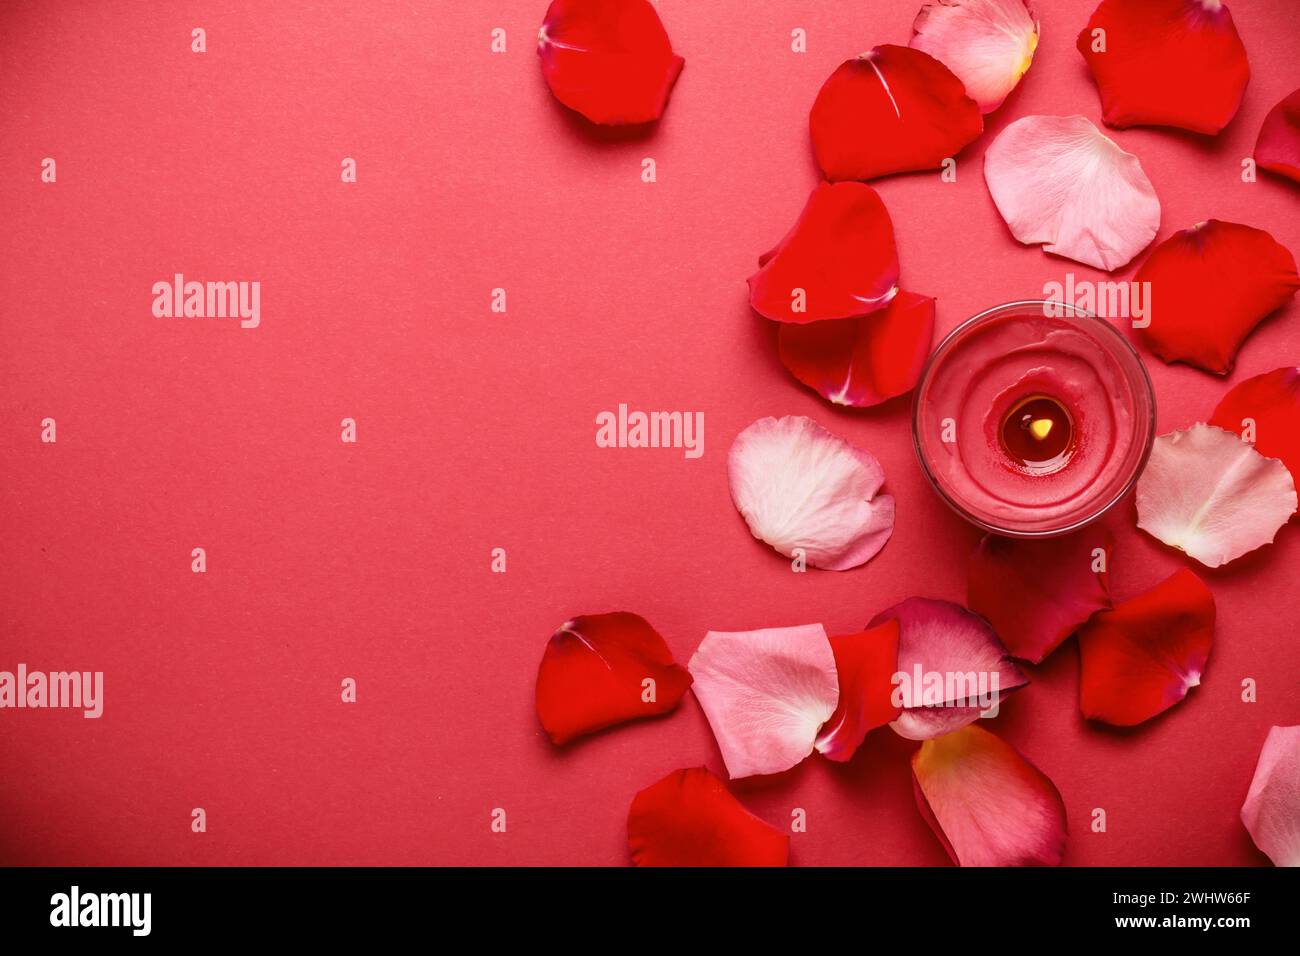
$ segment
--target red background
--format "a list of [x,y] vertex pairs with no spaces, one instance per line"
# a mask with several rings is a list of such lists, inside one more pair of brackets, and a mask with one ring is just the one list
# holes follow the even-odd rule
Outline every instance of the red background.
[[[531,705],[535,670],[550,632],[570,615],[626,608],[648,617],[684,663],[706,631],[820,622],[844,632],[910,594],[962,600],[965,556],[978,536],[932,496],[912,456],[906,399],[863,414],[832,409],[785,374],[768,329],[748,311],[744,279],[796,216],[815,180],[806,116],[820,83],[840,61],[881,42],[906,43],[919,0],[661,0],[661,16],[686,65],[663,121],[648,137],[601,142],[550,98],[533,47],[546,2],[7,2],[0,13],[1,435],[0,668],[104,670],[104,718],[51,710],[0,711],[0,862],[31,864],[617,864],[626,861],[625,816],[633,794],[679,766],[722,764],[698,704],[556,751],[541,734]],[[1056,781],[1070,813],[1070,864],[1260,864],[1237,814],[1268,726],[1300,722],[1295,615],[1300,603],[1300,532],[1291,524],[1274,545],[1210,573],[1221,620],[1205,683],[1173,711],[1128,734],[1086,726],[1076,709],[1077,657],[1072,642],[1041,666],[993,725]],[[906,289],[937,296],[939,333],[992,304],[1041,294],[1045,281],[1102,276],[1012,241],[984,188],[981,157],[992,133],[1024,114],[1078,112],[1099,123],[1099,100],[1073,43],[1094,3],[1042,0],[1042,40],[1030,73],[959,163],[956,184],[926,173],[877,183],[895,221]],[[894,540],[865,568],[801,574],[750,536],[726,492],[726,448],[755,417],[805,413],[879,456],[899,509]],[[1268,109],[1300,83],[1300,37],[1291,0],[1232,3],[1253,77],[1237,119],[1214,141],[1156,129],[1110,133],[1141,159],[1164,205],[1161,236],[1213,216],[1261,227],[1300,252],[1297,188],[1266,175],[1248,185],[1238,175]],[[907,759],[914,744],[877,731],[847,768],[813,758],[782,778],[737,786],[747,806],[782,829],[802,806],[809,830],[792,838],[795,864],[945,864],[946,856],[914,808]],[[1151,360],[1162,433],[1207,417],[1229,383],[1298,360],[1300,326],[1294,302],[1249,339],[1229,381]],[[196,279],[262,281],[262,324],[153,318],[151,284],[178,271]],[[596,448],[594,415],[617,406],[705,411],[705,454]],[[1131,503],[1109,521],[1119,539],[1111,579],[1120,599],[1147,588],[1187,561],[1136,530]],[[489,573],[491,548],[508,549],[508,574]],[[358,420],[359,444],[340,443],[341,418]],[[508,289],[508,315],[488,311],[495,286]],[[43,417],[58,420],[58,444],[39,442]],[[507,29],[508,53],[489,52],[491,28]],[[357,678],[358,703],[340,703],[340,680]],[[359,182],[340,183],[341,158],[356,158]],[[207,548],[208,573],[190,572],[191,548]],[[1108,833],[1088,831],[1093,807],[1107,809]],[[208,53],[190,52],[192,27],[207,29]],[[191,808],[206,808],[208,833],[190,832]],[[1259,703],[1240,702],[1242,678],[1258,681]],[[39,182],[44,156],[58,161],[57,184]],[[792,28],[808,30],[808,53],[790,52]],[[507,809],[507,833],[489,832],[492,808]],[[640,182],[644,156],[657,160],[658,183]]]

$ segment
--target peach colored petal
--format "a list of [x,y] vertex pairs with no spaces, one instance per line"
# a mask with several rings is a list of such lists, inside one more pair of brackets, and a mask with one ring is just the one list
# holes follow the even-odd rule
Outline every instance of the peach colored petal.
[[780,772],[795,766],[812,752],[819,730],[835,711],[839,697],[836,663],[828,637],[820,624],[742,632],[709,632],[687,666],[694,680],[693,690],[711,726],[731,778]]
[[1043,244],[1045,251],[1111,272],[1127,264],[1154,239],[1160,223],[1160,203],[1137,157],[1123,150],[1083,116],[1027,116],[1007,126],[989,146],[985,158],[985,178],[997,208],[1016,239],[1025,244]]
[[1267,458],[1229,431],[1199,422],[1187,429],[1158,437],[1137,488],[1138,527],[1164,543],[1181,550],[1208,567],[1218,567],[1270,542],[1297,509],[1296,487],[1290,473],[1280,460]]
[[937,0],[923,5],[913,24],[914,35],[908,46],[927,53],[947,66],[964,84],[967,94],[978,103],[983,114],[996,110],[1030,67],[1039,39],[1039,24],[1027,0]]
[[1022,756],[1014,747],[982,728],[970,725],[947,735],[926,741],[911,759],[918,807],[953,860],[961,866],[1059,865],[1067,836],[1066,812],[1061,795],[1050,779]]
[[1262,748],[1251,785],[1241,811],[1242,821],[1258,848],[1280,867],[1300,867],[1300,725],[1287,727],[1272,726]]
[[769,417],[754,422],[737,437],[730,451],[728,464],[731,496],[754,536],[790,558],[800,549],[810,566],[842,571],[863,564],[882,548],[892,533],[894,521],[894,498],[877,493],[884,480],[883,471],[874,456],[847,443],[807,417],[789,416],[778,419]]

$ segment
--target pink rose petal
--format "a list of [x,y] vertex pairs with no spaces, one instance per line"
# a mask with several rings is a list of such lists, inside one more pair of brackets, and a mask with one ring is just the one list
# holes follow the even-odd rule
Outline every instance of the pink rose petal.
[[877,494],[885,476],[878,461],[871,454],[856,448],[804,416],[791,416],[756,420],[736,438],[728,457],[731,497],[755,536],[790,558],[801,548],[809,565],[830,570],[845,570],[865,563],[883,547],[893,531],[894,498]]
[[840,696],[835,658],[822,624],[741,632],[709,632],[687,666],[694,680],[693,689],[711,726],[731,778],[782,772],[798,764],[812,752],[819,730],[835,711]]
[[[988,695],[994,708],[1003,694],[1028,683],[990,627],[982,618],[951,602],[913,597],[879,614],[867,625],[874,628],[890,618],[899,621],[897,702],[903,706],[902,714],[890,724],[897,734],[909,739],[930,739],[963,727],[977,719],[985,709],[979,697],[981,691]],[[941,689],[936,679],[944,681]]]
[[1026,0],[938,0],[923,5],[913,24],[914,35],[909,45],[926,53],[945,64],[964,84],[967,94],[978,103],[983,114],[996,110],[1030,67],[1039,39],[1039,24]]
[[1136,499],[1139,527],[1164,543],[1181,550],[1208,567],[1218,567],[1270,542],[1297,508],[1297,493],[1291,474],[1279,460],[1267,458],[1229,431],[1199,422],[1189,428],[1156,438],[1145,472],[1138,481]]
[[1137,157],[1123,150],[1084,117],[1027,116],[1006,127],[988,147],[985,158],[985,178],[996,206],[1016,239],[1025,244],[1043,244],[1045,251],[1108,271],[1123,267],[1155,238],[1160,222],[1160,203]]
[[1067,835],[1066,813],[1062,798],[1054,783],[1010,745],[984,729],[971,725],[939,738],[927,740],[913,756],[912,765],[917,805],[953,860],[961,866],[1057,865],[1061,862]]
[[1250,788],[1241,810],[1241,818],[1257,847],[1279,867],[1300,867],[1300,725],[1287,727],[1272,726],[1262,748]]

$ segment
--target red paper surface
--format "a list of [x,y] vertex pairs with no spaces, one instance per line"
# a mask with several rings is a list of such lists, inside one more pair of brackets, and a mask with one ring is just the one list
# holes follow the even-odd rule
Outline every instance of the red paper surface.
[[[104,717],[59,710],[0,710],[0,862],[12,864],[624,864],[631,797],[677,767],[722,764],[698,705],[556,750],[533,714],[534,673],[551,630],[574,614],[629,609],[646,617],[684,663],[707,631],[818,623],[845,634],[909,595],[962,600],[965,556],[978,537],[930,492],[913,457],[905,398],[864,414],[832,409],[782,370],[771,329],[749,312],[744,279],[794,220],[816,180],[806,116],[821,82],[840,61],[882,42],[906,43],[919,0],[662,0],[658,9],[686,66],[659,127],[643,137],[593,137],[545,89],[533,45],[546,0],[482,2],[8,2],[0,12],[0,334],[0,669],[103,670]],[[1237,815],[1269,725],[1300,723],[1295,616],[1300,600],[1300,536],[1293,521],[1270,547],[1209,573],[1220,620],[1205,682],[1171,712],[1127,734],[1088,727],[1077,712],[1077,651],[1067,643],[990,722],[1057,783],[1070,816],[1069,864],[1262,864]],[[1031,71],[959,163],[955,184],[926,173],[876,183],[895,221],[905,288],[937,297],[939,334],[987,306],[1042,294],[1044,282],[1104,276],[1013,241],[982,182],[982,152],[999,129],[1022,115],[1080,113],[1100,124],[1100,101],[1074,43],[1092,2],[1038,0],[1043,36]],[[800,573],[750,535],[727,495],[726,448],[755,417],[804,413],[877,455],[899,506],[896,534],[878,558],[850,573]],[[1291,0],[1236,1],[1231,9],[1250,56],[1252,78],[1238,117],[1217,140],[1158,130],[1106,131],[1141,159],[1165,207],[1160,237],[1210,217],[1253,224],[1300,253],[1300,192],[1285,180],[1239,176],[1267,110],[1300,83],[1300,37]],[[798,807],[809,823],[792,841],[793,864],[946,864],[946,855],[914,807],[906,741],[882,730],[843,768],[815,757],[780,779],[737,784],[745,805],[784,831]],[[1208,417],[1231,383],[1300,360],[1300,310],[1293,302],[1248,339],[1229,380],[1150,359],[1162,433]],[[242,330],[234,320],[154,318],[151,285],[179,272],[193,279],[261,281],[261,327]],[[705,412],[705,453],[596,447],[594,416],[625,402],[637,409]],[[1188,561],[1135,530],[1131,501],[1107,522],[1118,537],[1110,581],[1118,599],[1143,591]],[[340,442],[342,418],[357,420],[358,443]],[[358,182],[340,182],[342,158],[357,159]],[[207,549],[207,573],[190,572],[192,548]],[[508,573],[490,572],[494,547],[507,549]],[[39,440],[44,417],[57,419],[57,444]],[[489,311],[495,287],[507,289],[508,313]],[[791,53],[792,29],[807,30],[807,54]],[[192,28],[206,29],[207,53],[191,53]],[[57,183],[40,182],[43,158],[57,160]],[[489,51],[494,27],[506,29],[507,53]],[[356,704],[339,700],[344,677],[358,683]],[[1093,808],[1106,810],[1107,833],[1090,832]],[[191,832],[193,808],[207,811],[207,833]],[[657,161],[657,183],[641,182],[644,157]],[[1258,703],[1241,702],[1244,679],[1258,682]],[[506,833],[491,832],[493,809],[507,810]]]

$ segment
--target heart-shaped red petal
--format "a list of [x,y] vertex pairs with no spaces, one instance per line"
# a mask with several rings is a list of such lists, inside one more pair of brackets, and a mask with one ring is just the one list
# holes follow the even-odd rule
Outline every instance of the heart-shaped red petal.
[[839,701],[835,711],[822,727],[816,742],[816,749],[830,759],[843,762],[851,758],[869,731],[889,723],[899,716],[900,708],[893,703],[894,676],[897,671],[899,628],[897,620],[888,620],[877,626],[849,635],[830,637],[839,682]]
[[1268,114],[1261,128],[1254,152],[1254,157],[1259,167],[1300,183],[1300,89],[1297,89],[1276,105]]
[[1264,457],[1280,459],[1295,478],[1300,475],[1300,367],[1284,367],[1242,381],[1227,393],[1216,408],[1208,423],[1233,432],[1252,444]]
[[1218,134],[1236,114],[1250,75],[1246,53],[1227,7],[1218,0],[1103,0],[1075,41],[1099,87],[1105,124],[1119,128],[1135,126],[1170,126],[1205,134]]
[[1166,362],[1184,362],[1220,375],[1231,371],[1240,345],[1260,321],[1287,302],[1300,287],[1294,256],[1265,231],[1240,224],[1211,220],[1178,232],[1159,244],[1138,270],[1134,280],[1150,283],[1149,325],[1138,333],[1149,349]]
[[834,404],[855,407],[870,407],[912,390],[930,352],[933,335],[935,299],[901,290],[884,310],[864,316],[798,325],[782,323],[779,333],[779,353],[782,363],[796,378]]
[[882,45],[840,65],[822,87],[811,110],[810,123],[814,153],[827,181],[867,180],[896,173],[939,168],[945,159],[954,157],[984,131],[980,106],[968,95],[962,82],[942,63],[920,50],[894,45]]
[[560,627],[549,640],[540,665],[536,685],[536,707],[542,726],[555,744],[562,744],[581,736],[628,721],[667,713],[675,709],[693,679],[685,668],[672,662],[672,655],[662,637],[642,617],[625,611],[574,618]]

